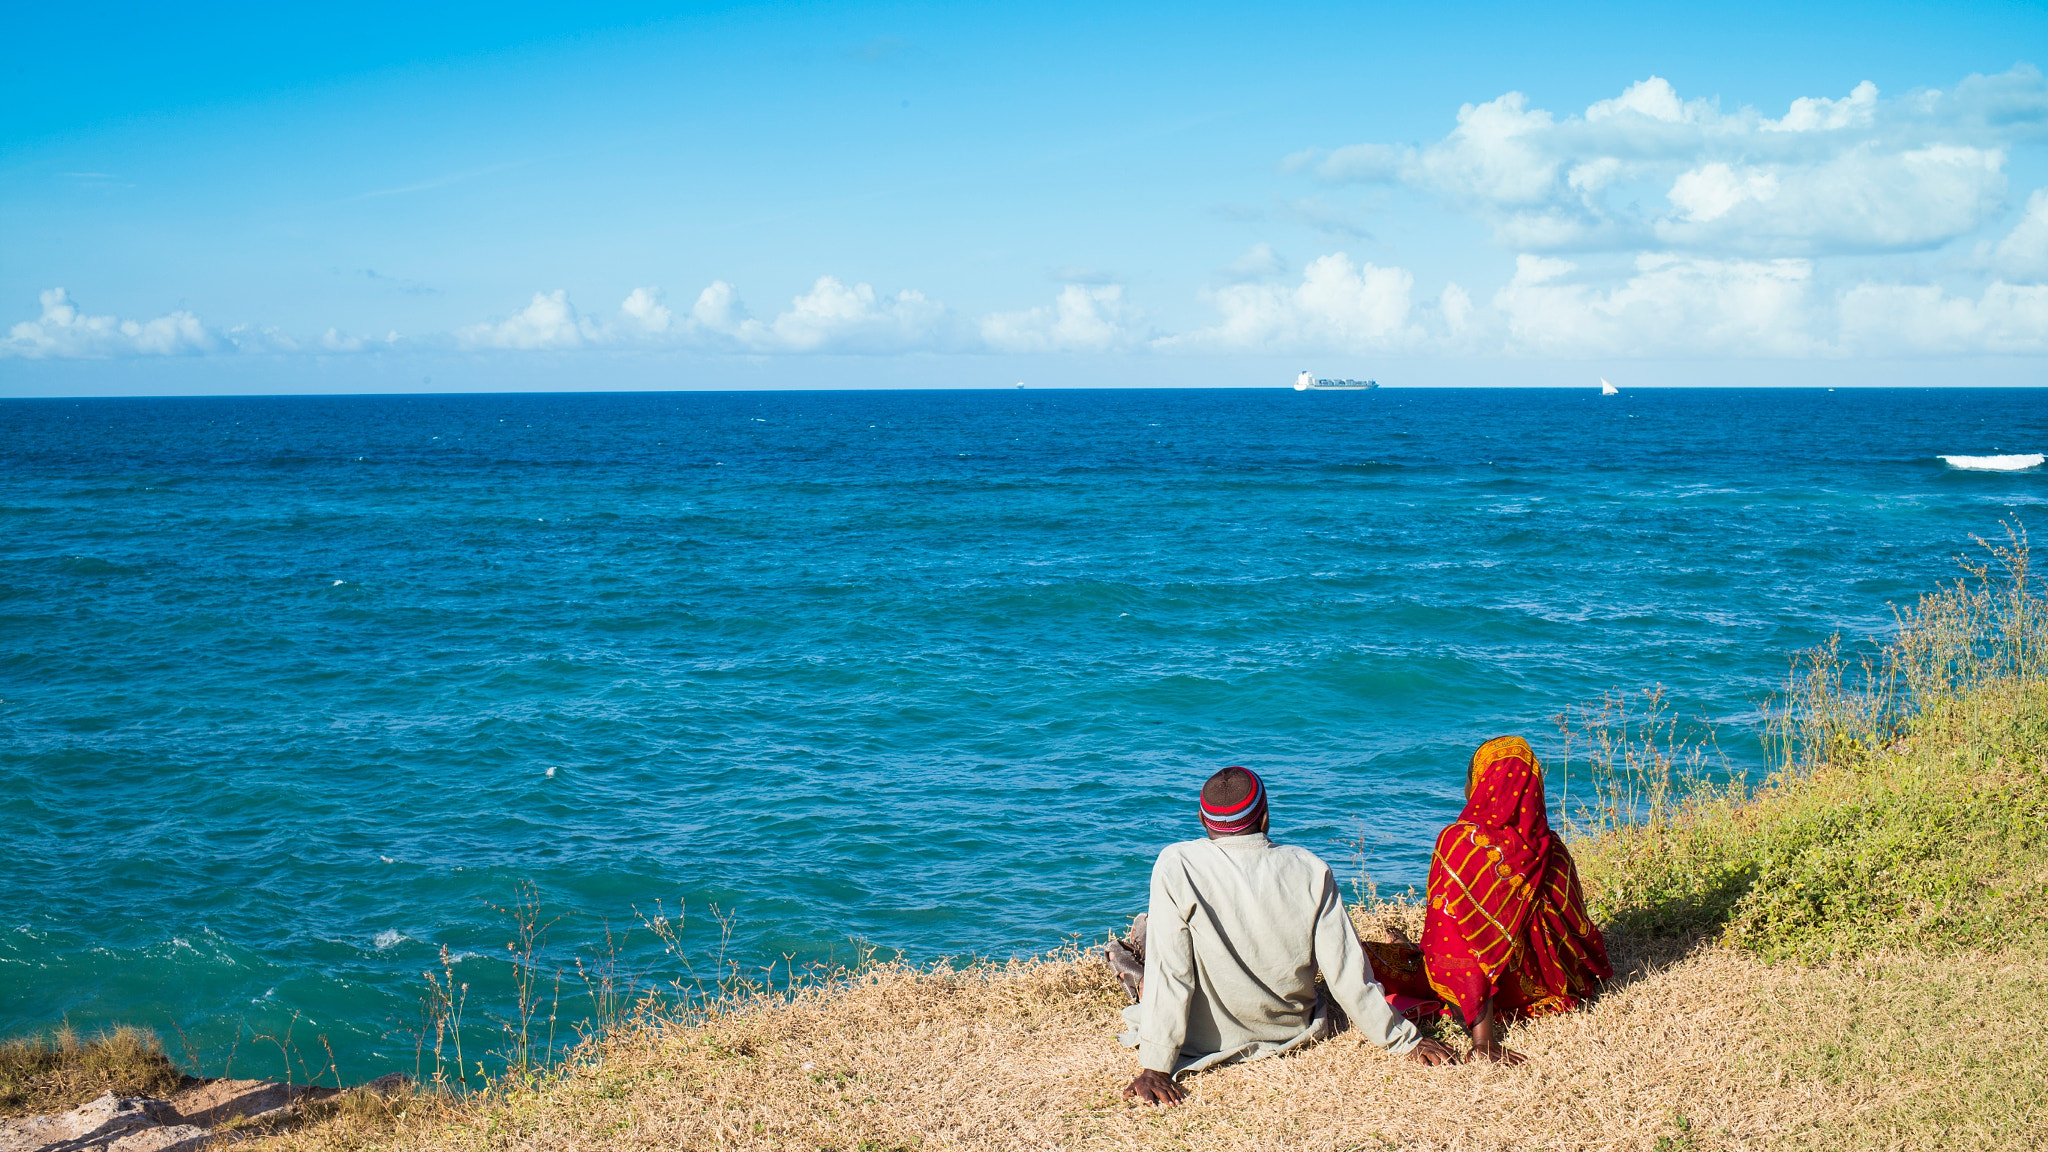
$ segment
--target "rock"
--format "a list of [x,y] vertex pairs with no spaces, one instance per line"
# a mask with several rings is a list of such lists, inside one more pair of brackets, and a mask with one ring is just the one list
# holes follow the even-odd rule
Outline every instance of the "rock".
[[383,1097],[402,1094],[410,1091],[413,1084],[413,1078],[403,1073],[390,1073],[367,1082],[360,1086],[361,1090]]
[[[338,1095],[336,1089],[293,1086],[274,1081],[217,1079],[208,1081],[191,1081],[168,1101],[143,1098],[119,1098],[110,1093],[69,1112],[0,1120],[0,1152],[198,1152],[222,1127],[247,1133],[267,1130],[301,1115],[302,1104]],[[410,1079],[395,1073],[364,1086],[383,1095],[402,1091]]]
[[185,1123],[177,1110],[165,1101],[141,1098],[118,1098],[110,1092],[70,1112],[0,1121],[0,1152],[195,1152],[210,1134],[206,1129]]
[[171,1102],[185,1122],[210,1129],[217,1128],[235,1121],[262,1123],[275,1122],[296,1115],[300,1104],[310,1100],[324,1099],[336,1095],[335,1089],[292,1086],[273,1081],[216,1079],[204,1082],[176,1094]]

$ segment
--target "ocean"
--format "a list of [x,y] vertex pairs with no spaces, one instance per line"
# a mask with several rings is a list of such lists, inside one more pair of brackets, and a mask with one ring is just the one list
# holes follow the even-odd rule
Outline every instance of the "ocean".
[[[1711,727],[1730,768],[1760,768],[1759,720],[1793,653],[1839,633],[1852,644],[1883,635],[1897,605],[1960,573],[1956,559],[2048,499],[2040,472],[1958,472],[1937,456],[2033,451],[2048,443],[2048,391],[1635,390],[1607,399],[1593,390],[1266,390],[680,393],[0,401],[0,1034],[128,1022],[154,1027],[209,1072],[277,1072],[258,1035],[291,1036],[304,1064],[355,1080],[416,1067],[422,996],[444,950],[467,995],[469,1051],[499,1048],[514,1004],[505,907],[531,882],[552,924],[534,962],[559,993],[562,1034],[589,1006],[584,978],[607,966],[644,989],[736,970],[766,980],[873,950],[918,961],[1031,954],[1100,936],[1143,906],[1150,860],[1162,843],[1196,836],[1195,790],[1216,767],[1243,763],[1267,776],[1276,837],[1320,852],[1346,880],[1419,883],[1434,830],[1457,814],[1465,757],[1485,737],[1520,732],[1555,759],[1561,710],[1662,685],[1675,717]],[[657,905],[683,918],[677,955],[644,927]]]

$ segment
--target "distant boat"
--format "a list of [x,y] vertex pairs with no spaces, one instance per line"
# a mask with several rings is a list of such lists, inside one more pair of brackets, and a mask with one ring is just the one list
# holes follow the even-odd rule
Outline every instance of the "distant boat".
[[1376,381],[1370,380],[1316,378],[1308,370],[1303,370],[1296,379],[1293,386],[1296,391],[1317,390],[1357,390],[1374,389],[1378,387]]
[[1601,394],[1607,396],[1618,395],[1618,389],[1604,378],[1601,378]]

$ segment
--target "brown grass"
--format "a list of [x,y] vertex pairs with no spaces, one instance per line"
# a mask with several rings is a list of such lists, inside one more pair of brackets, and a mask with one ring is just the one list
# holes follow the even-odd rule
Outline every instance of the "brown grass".
[[8,1116],[67,1110],[110,1091],[125,1096],[167,1096],[178,1088],[185,1078],[163,1052],[157,1036],[145,1030],[122,1027],[84,1040],[68,1026],[47,1037],[20,1038],[0,1043],[0,1115]]
[[1906,952],[1825,967],[1770,966],[1736,949],[1703,944],[1677,955],[1615,941],[1620,977],[1589,1011],[1516,1026],[1510,1041],[1532,1059],[1526,1067],[1419,1068],[1343,1036],[1289,1058],[1239,1065],[1190,1078],[1191,1101],[1174,1111],[1127,1105],[1119,1096],[1136,1063],[1114,1040],[1122,998],[1106,967],[1092,957],[1066,956],[959,971],[881,966],[837,988],[810,990],[787,1002],[762,1001],[687,1025],[650,1019],[613,1037],[567,1073],[542,1083],[418,1108],[403,1116],[346,1117],[275,1138],[267,1147],[318,1152],[340,1149],[836,1149],[1428,1149],[2014,1148],[2048,1121],[2048,960],[1991,953],[1952,954],[1937,962]]

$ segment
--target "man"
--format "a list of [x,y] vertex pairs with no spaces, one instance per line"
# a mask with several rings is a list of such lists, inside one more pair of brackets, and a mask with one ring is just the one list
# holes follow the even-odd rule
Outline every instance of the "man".
[[[1332,872],[1321,859],[1301,848],[1276,846],[1268,837],[1268,796],[1260,777],[1245,768],[1229,767],[1213,775],[1201,789],[1200,814],[1208,839],[1172,844],[1162,851],[1152,872],[1149,907],[1138,946],[1144,952],[1139,1002],[1123,1013],[1133,1028],[1119,1039],[1138,1050],[1143,1069],[1125,1090],[1124,1098],[1172,1106],[1186,1097],[1178,1077],[1230,1061],[1277,1055],[1330,1035],[1337,1029],[1331,1001],[1368,1041],[1426,1066],[1457,1062],[1448,1048],[1421,1035],[1387,1005],[1343,904]],[[1136,967],[1136,950],[1120,942],[1109,949],[1112,966]]]

